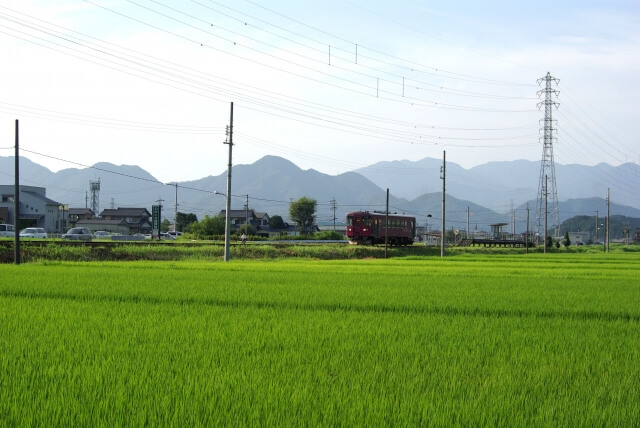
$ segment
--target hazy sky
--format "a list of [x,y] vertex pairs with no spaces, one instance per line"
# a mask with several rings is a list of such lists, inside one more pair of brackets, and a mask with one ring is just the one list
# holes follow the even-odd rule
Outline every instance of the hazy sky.
[[225,172],[227,165],[225,127],[229,124],[230,102],[234,102],[234,164],[249,164],[268,154],[286,157],[302,168],[337,174],[385,160],[440,158],[446,149],[448,160],[467,168],[494,160],[541,159],[540,125],[545,109],[538,110],[537,80],[550,72],[559,81],[558,109],[553,111],[558,130],[554,153],[557,164],[640,163],[638,104],[640,97],[640,3],[636,1],[422,1],[328,0],[319,1],[203,0],[48,0],[5,0],[0,3],[0,58],[0,156],[13,156],[15,118],[20,120],[21,154],[55,171],[103,161],[141,166],[163,182],[192,180]]

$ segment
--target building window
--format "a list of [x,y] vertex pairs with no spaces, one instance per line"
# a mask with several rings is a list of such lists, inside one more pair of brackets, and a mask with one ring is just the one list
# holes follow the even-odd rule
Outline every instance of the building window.
[[3,194],[2,197],[2,202],[14,202],[14,195],[12,194]]

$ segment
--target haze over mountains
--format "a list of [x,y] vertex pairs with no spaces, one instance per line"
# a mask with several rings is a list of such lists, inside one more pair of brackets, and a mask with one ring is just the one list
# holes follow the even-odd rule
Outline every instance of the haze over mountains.
[[[318,222],[333,222],[334,215],[332,200],[335,200],[335,216],[338,223],[343,221],[347,212],[357,210],[385,210],[386,188],[390,189],[390,211],[417,215],[420,226],[427,220],[431,229],[439,229],[441,225],[442,183],[439,172],[443,160],[428,158],[417,161],[380,162],[368,167],[334,176],[321,173],[312,169],[303,170],[283,157],[267,156],[250,165],[235,165],[232,171],[232,209],[243,209],[248,195],[250,209],[288,218],[288,203],[305,195],[318,201]],[[173,219],[177,187],[178,211],[195,214],[200,218],[218,213],[225,205],[225,197],[213,192],[226,193],[227,172],[193,181],[168,184],[161,183],[146,171],[136,166],[99,163],[90,168],[72,168],[54,172],[21,156],[20,184],[45,187],[49,198],[76,208],[88,206],[89,181],[101,179],[100,210],[113,207],[150,207],[160,201],[163,205],[163,217]],[[489,230],[489,224],[499,222],[511,223],[515,211],[517,232],[526,229],[526,204],[529,204],[530,225],[534,223],[539,173],[539,162],[518,160],[508,162],[491,162],[467,170],[451,162],[446,163],[446,186],[447,228],[466,229],[468,217],[470,229]],[[558,192],[560,221],[579,215],[605,215],[607,188],[611,188],[611,213],[640,218],[640,175],[638,165],[628,163],[615,167],[604,164],[593,166],[555,164]],[[13,184],[14,157],[0,157],[0,184]]]

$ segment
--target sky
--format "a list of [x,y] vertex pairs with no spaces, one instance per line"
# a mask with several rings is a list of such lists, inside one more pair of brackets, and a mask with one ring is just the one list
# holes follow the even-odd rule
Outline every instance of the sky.
[[334,175],[383,161],[443,158],[467,168],[493,161],[541,160],[544,89],[547,72],[553,79],[554,161],[561,164],[640,163],[638,105],[640,97],[640,6],[636,0],[519,2],[342,0],[274,1],[250,0],[4,0],[0,5],[0,156],[14,155],[15,119],[19,120],[20,154],[54,171],[69,168],[83,168],[99,162],[141,166],[161,182],[184,182],[226,172],[228,161],[227,131],[233,102],[233,165],[250,164],[267,155],[283,156],[300,167]]

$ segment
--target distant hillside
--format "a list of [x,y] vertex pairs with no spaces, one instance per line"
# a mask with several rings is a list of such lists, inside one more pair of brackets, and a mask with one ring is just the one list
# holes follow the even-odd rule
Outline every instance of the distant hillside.
[[[330,223],[334,216],[332,200],[335,200],[337,222],[343,221],[350,210],[385,210],[386,187],[390,187],[390,211],[416,215],[421,226],[428,221],[431,230],[441,229],[442,198],[439,160],[425,159],[419,164],[422,169],[416,169],[415,164],[407,161],[376,164],[383,175],[387,176],[390,184],[383,188],[356,172],[349,172],[335,176],[324,174],[312,169],[303,170],[288,160],[274,156],[267,156],[250,165],[237,165],[233,167],[232,181],[232,209],[243,209],[248,195],[250,209],[288,218],[289,202],[305,195],[318,201],[317,222]],[[100,210],[113,207],[145,207],[150,210],[153,204],[163,203],[163,217],[173,219],[175,210],[177,193],[177,210],[184,213],[193,213],[200,219],[207,215],[215,215],[225,207],[226,173],[186,182],[163,184],[138,166],[99,163],[90,168],[68,168],[55,173],[25,158],[21,158],[21,184],[45,187],[49,198],[72,207],[89,207],[89,181],[100,180]],[[488,185],[500,169],[516,176],[516,171],[533,171],[533,163],[517,160],[513,163],[495,163],[473,169],[474,180],[467,178],[467,170],[453,164],[447,164],[446,227],[465,230],[468,222],[470,229],[487,230],[492,223],[508,223],[507,229],[511,230],[513,219],[511,207],[516,211],[516,232],[526,230],[526,200],[529,204],[532,226],[535,218],[535,199],[524,199],[519,207],[516,199],[502,199],[514,189],[515,182],[508,186]],[[597,210],[604,214],[607,207],[602,198],[593,197],[585,199],[571,199],[560,203],[560,221],[582,214],[589,215]],[[0,185],[13,183],[13,157],[0,157]],[[612,196],[612,214],[640,217],[640,210],[620,203]],[[421,186],[428,191],[409,197],[402,196]],[[482,204],[476,200],[489,201]]]
[[[492,207],[499,211],[507,211],[511,203],[518,205],[537,198],[540,175],[540,163],[526,160],[492,162],[467,169],[462,168],[453,161],[448,161],[446,165],[446,182],[447,192],[462,200],[468,200],[486,207]],[[572,199],[599,197],[604,198],[607,194],[607,189],[611,188],[611,197],[616,203],[640,209],[640,167],[632,162],[615,167],[605,164],[593,166],[573,165],[563,165],[555,163],[558,198],[560,202]],[[415,198],[422,194],[439,191],[443,185],[440,176],[441,159],[426,158],[418,161],[403,161],[381,162],[355,170],[382,188],[390,188],[396,196],[410,199]]]

